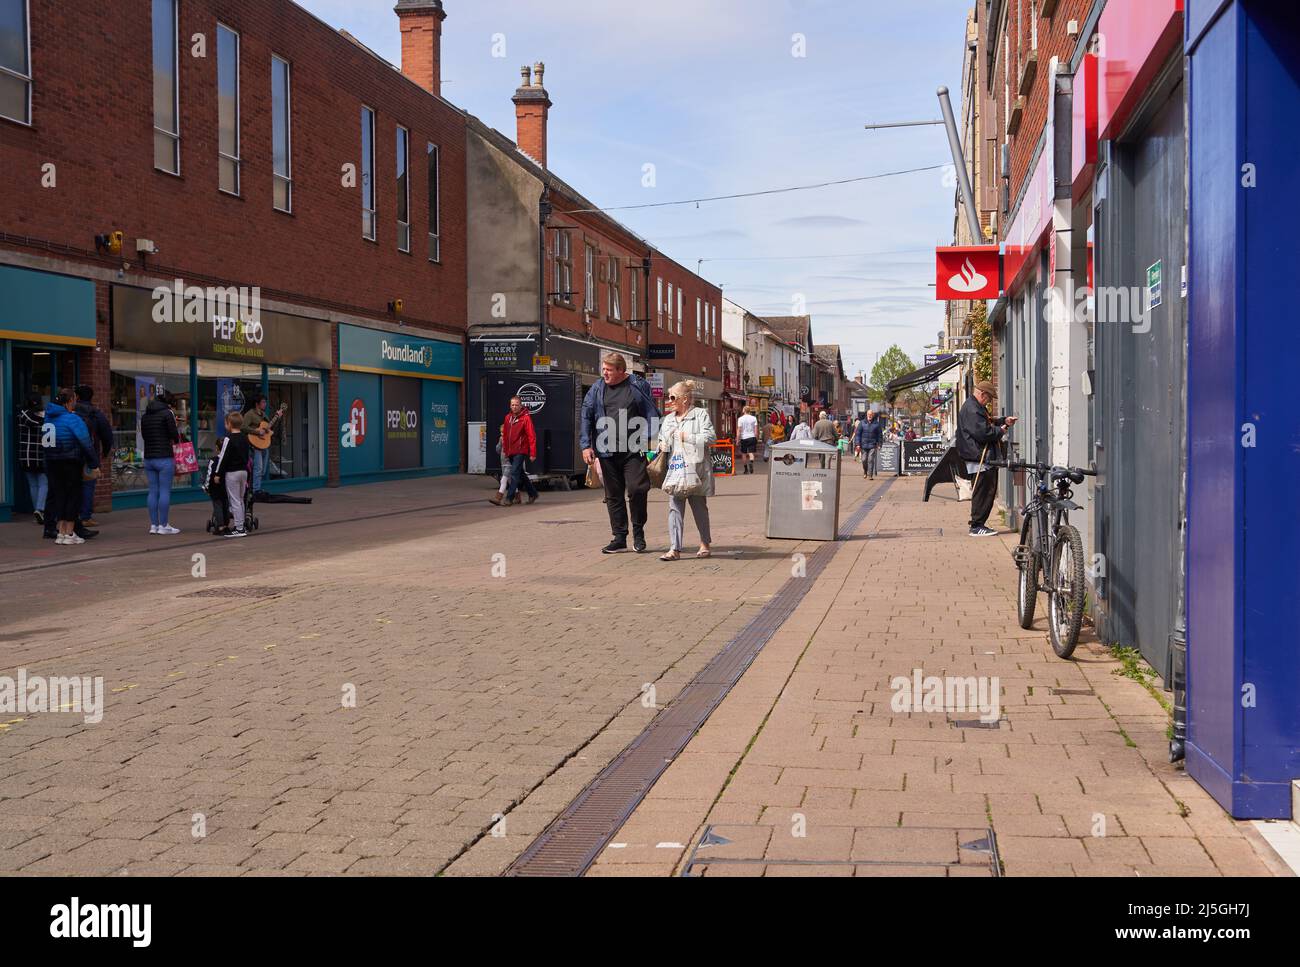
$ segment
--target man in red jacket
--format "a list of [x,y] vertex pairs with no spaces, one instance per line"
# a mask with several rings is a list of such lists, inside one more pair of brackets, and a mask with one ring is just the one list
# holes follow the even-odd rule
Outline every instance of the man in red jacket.
[[[509,481],[504,501],[500,492],[488,500],[498,506],[513,504],[517,490],[521,485],[527,493],[529,505],[537,500],[538,492],[529,477],[525,467],[525,460],[536,460],[536,438],[531,416],[518,396],[510,399],[510,411],[502,425],[502,449],[503,471],[509,473]],[[509,470],[504,466],[509,461]]]

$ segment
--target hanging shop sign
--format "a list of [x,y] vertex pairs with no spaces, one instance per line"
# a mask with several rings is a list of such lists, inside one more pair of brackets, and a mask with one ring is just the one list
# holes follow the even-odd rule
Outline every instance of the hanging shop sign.
[[647,345],[647,358],[652,359],[671,359],[675,358],[675,344],[656,344],[652,343]]
[[760,375],[759,380],[759,387],[775,387],[775,375]]
[[960,246],[940,247],[936,249],[936,298],[941,301],[952,300],[997,299],[1000,291],[1000,259],[998,245],[988,246]]
[[254,363],[272,362],[291,366],[330,369],[331,345],[329,324],[325,321],[260,309],[254,289],[179,287],[151,289],[125,286],[112,286],[112,348],[159,355],[190,356]]
[[[485,341],[478,343],[482,354],[482,364],[484,368],[513,370],[519,368],[519,349],[521,342],[514,340],[503,340],[501,341]],[[521,344],[531,348],[531,341]]]
[[92,281],[0,265],[0,339],[36,340],[55,344],[94,346],[96,342],[95,287]]

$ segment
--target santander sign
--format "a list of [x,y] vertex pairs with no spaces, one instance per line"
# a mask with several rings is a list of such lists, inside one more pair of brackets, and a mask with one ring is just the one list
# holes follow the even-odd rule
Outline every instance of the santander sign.
[[994,299],[999,296],[1000,257],[997,246],[957,246],[936,248],[936,296],[937,300]]

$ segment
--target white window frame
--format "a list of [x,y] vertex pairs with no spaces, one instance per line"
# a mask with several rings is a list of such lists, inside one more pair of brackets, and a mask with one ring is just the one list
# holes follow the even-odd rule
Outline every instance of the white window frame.
[[697,341],[706,341],[704,330],[704,319],[702,314],[703,306],[702,299],[697,296],[696,303],[696,337]]
[[[161,168],[154,164],[154,170],[179,177],[181,172],[179,97],[180,61],[179,12],[179,0],[169,0],[172,6],[173,20],[172,28],[174,64],[172,89],[173,107],[173,116],[176,128],[174,132],[157,127],[155,116],[153,126],[156,156],[156,147],[157,135],[162,134],[172,140],[175,163],[175,170]],[[151,0],[151,60],[152,58],[152,11],[155,0]],[[157,70],[156,63],[152,65],[154,74]]]
[[619,257],[615,255],[611,255],[608,262],[609,284],[609,316],[611,320],[617,322],[621,322],[621,267]]
[[630,319],[635,320],[640,318],[639,313],[639,268],[635,266],[630,266],[629,279],[629,307]]
[[[360,181],[363,218],[363,238],[376,243],[378,234],[377,203],[377,194],[375,182],[375,168],[376,146],[375,142],[376,124],[376,111],[367,105],[362,104],[363,140],[361,182]],[[367,159],[364,147],[365,122],[369,125],[369,156]],[[370,232],[366,232],[365,215],[370,215]],[[368,207],[368,202],[375,207]]]
[[[233,191],[220,187],[220,169],[219,171],[219,191],[239,198],[242,188],[241,137],[240,76],[242,52],[242,38],[240,33],[222,22],[217,21],[218,127],[218,143],[219,168],[222,160],[233,162],[235,175],[235,186]],[[235,136],[235,155],[228,155],[220,150],[220,121],[221,71],[220,48],[222,29],[234,37],[235,50],[234,102],[235,108],[234,130]]]
[[[404,178],[404,197],[401,191],[396,192],[397,204],[395,215],[397,229],[398,251],[409,254],[411,241],[410,222],[410,131],[402,125],[398,124],[395,128],[395,157],[401,172],[395,175],[395,182]],[[404,208],[407,220],[402,221],[401,214]]]
[[[441,206],[440,194],[441,188],[440,146],[428,141],[426,151],[426,179],[429,179],[429,171],[433,172],[433,183],[429,185],[429,227],[428,236],[429,254],[428,261],[441,263],[440,232]],[[432,157],[432,166],[428,163]]]
[[658,328],[662,330],[664,327],[664,283],[662,277],[657,277],[657,296],[656,300],[657,308],[657,322]]
[[16,78],[23,82],[26,90],[26,119],[15,118],[5,114],[0,114],[0,118],[28,127],[32,127],[32,108],[33,74],[31,51],[31,35],[32,31],[30,13],[30,0],[24,0],[24,37],[26,44],[26,63],[27,75],[21,74],[0,65],[0,73]]
[[673,317],[674,301],[673,295],[674,291],[674,287],[672,283],[668,281],[667,286],[667,314],[668,330],[670,333],[674,331],[674,321]]
[[683,318],[684,314],[683,303],[683,288],[679,285],[677,289],[677,334],[682,336],[683,328]]
[[[293,211],[292,145],[292,85],[293,79],[292,64],[286,59],[272,53],[272,157],[273,183],[279,181],[285,183],[287,207],[282,208],[275,204],[273,191],[273,206],[276,210],[288,213]],[[285,80],[285,163],[286,171],[283,175],[274,170],[274,74],[277,62],[283,65]]]
[[598,313],[598,293],[596,289],[596,261],[595,246],[589,242],[584,241],[584,271],[585,275],[584,298],[583,306],[584,310],[593,314]]

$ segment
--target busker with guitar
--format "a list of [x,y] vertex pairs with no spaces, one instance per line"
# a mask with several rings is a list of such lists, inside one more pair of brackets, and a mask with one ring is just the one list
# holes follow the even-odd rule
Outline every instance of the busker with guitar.
[[260,491],[269,466],[269,449],[274,428],[287,410],[287,403],[282,403],[274,417],[268,420],[266,411],[267,399],[265,395],[260,393],[252,396],[253,406],[243,417],[244,429],[249,443],[252,447],[253,465],[252,490],[255,494]]

